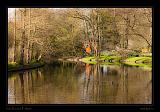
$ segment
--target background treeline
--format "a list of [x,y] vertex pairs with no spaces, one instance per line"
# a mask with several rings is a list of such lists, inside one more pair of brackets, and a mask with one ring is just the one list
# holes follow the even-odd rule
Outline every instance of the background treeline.
[[126,49],[137,50],[141,51],[142,48],[152,48],[152,12],[151,8],[64,8],[60,9],[46,8],[17,8],[8,15],[8,61],[13,62],[20,63],[18,64],[30,63],[36,60],[42,59],[49,62],[50,60],[62,57],[73,56],[77,56],[77,57],[82,55],[82,42],[91,38],[95,38],[99,40],[101,47],[101,51],[106,50],[115,50]]

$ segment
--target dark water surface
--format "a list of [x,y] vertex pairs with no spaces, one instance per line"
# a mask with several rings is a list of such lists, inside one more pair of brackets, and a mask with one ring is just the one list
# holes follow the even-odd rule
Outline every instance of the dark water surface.
[[32,70],[28,71],[20,72],[9,73],[8,82],[8,103],[11,104],[152,104],[152,73],[151,69],[145,69],[141,68],[131,67],[112,65],[92,65],[81,63],[72,63],[60,62],[53,65],[46,65],[45,67]]

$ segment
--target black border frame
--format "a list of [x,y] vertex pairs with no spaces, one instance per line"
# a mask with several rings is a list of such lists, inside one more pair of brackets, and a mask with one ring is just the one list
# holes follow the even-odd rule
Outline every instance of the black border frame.
[[[155,19],[157,9],[155,8],[158,8],[156,3],[154,2],[146,2],[145,0],[141,2],[140,3],[135,0],[133,2],[135,3],[131,4],[132,3],[126,4],[130,1],[126,2],[117,2],[121,4],[113,3],[115,0],[114,1],[107,4],[103,1],[103,2],[93,2],[90,6],[87,1],[85,5],[80,5],[81,2],[77,2],[73,1],[71,2],[67,2],[71,5],[66,5],[67,3],[65,2],[62,3],[56,2],[49,5],[43,4],[42,6],[41,2],[37,3],[37,5],[30,4],[31,2],[32,1],[28,0],[26,4],[21,2],[15,3],[17,2],[12,1],[8,4],[2,4],[5,6],[0,7],[1,8],[3,9],[1,15],[3,15],[3,18],[0,18],[0,21],[4,21],[4,25],[1,29],[3,36],[1,37],[8,37],[8,31],[7,26],[4,30],[4,26],[8,25],[8,15],[8,8],[12,8],[17,7],[17,8],[26,6],[29,7],[40,7],[44,8],[44,7],[48,8],[53,7],[57,8],[62,7],[66,8],[73,7],[79,8],[82,7],[82,8],[89,7],[97,7],[95,8],[101,7],[105,8],[118,7],[135,7],[139,8],[144,7],[148,7],[148,6],[152,7],[152,18],[154,19],[152,23],[152,46],[153,44],[152,51],[152,64],[154,67],[152,66],[152,75],[153,73],[155,74],[151,77],[154,79],[154,83],[152,79],[152,103],[151,105],[145,104],[113,104],[115,105],[109,104],[104,104],[101,106],[97,105],[97,106],[88,104],[86,105],[77,104],[71,105],[61,105],[57,104],[53,105],[43,104],[8,104],[8,96],[7,98],[7,102],[5,97],[9,95],[5,93],[2,93],[3,98],[2,107],[0,107],[0,109],[5,110],[17,111],[20,110],[48,110],[46,111],[53,110],[68,110],[72,111],[79,110],[83,111],[84,110],[98,110],[96,111],[108,110],[112,111],[113,110],[123,110],[123,111],[127,110],[132,110],[137,111],[135,110],[144,111],[152,111],[156,109],[157,110],[160,105],[160,98],[158,97],[160,92],[155,91],[156,86],[154,85],[158,85],[158,81],[157,81],[159,77],[154,73],[158,72],[158,66],[157,67],[158,62],[156,61],[155,63],[155,46],[158,41],[154,41],[157,39],[156,36],[158,37],[158,33],[155,29],[158,25],[159,24],[155,24],[156,19],[157,19],[158,22],[158,18],[156,18]],[[2,74],[7,74],[7,67],[8,57],[7,59],[8,54],[7,49],[6,50],[8,43],[8,38],[2,38],[2,47],[6,47],[2,50],[2,54],[0,54],[2,57],[2,66],[4,73]],[[7,82],[8,83],[8,77],[4,75],[2,78],[6,80],[1,81],[1,85],[5,84],[4,83],[3,81]],[[7,85],[5,89],[6,91],[8,89],[8,85]],[[5,57],[4,55],[4,51],[6,55]],[[157,53],[157,57],[160,56]],[[3,42],[4,41],[6,41],[6,44]],[[5,59],[6,61],[7,62],[3,62]],[[52,6],[50,5],[55,4]],[[79,3],[78,4],[78,5],[75,4]],[[154,69],[157,69],[156,71]],[[156,48],[158,47],[157,45]],[[1,75],[0,78],[1,80]]]

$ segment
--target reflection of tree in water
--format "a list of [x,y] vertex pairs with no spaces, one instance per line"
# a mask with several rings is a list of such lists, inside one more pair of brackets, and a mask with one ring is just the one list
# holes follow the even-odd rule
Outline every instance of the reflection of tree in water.
[[8,103],[16,103],[16,89],[14,88],[16,88],[15,84],[16,86],[16,81],[17,77],[16,76],[14,76],[18,74],[14,74],[8,73],[8,96],[9,100],[8,98]]
[[[97,102],[99,98],[100,94],[99,96],[100,90],[99,86],[100,84],[100,79],[99,81],[100,75],[101,70],[100,72],[100,67],[97,63],[97,65],[92,65],[86,64],[85,77],[84,82],[83,95],[84,99],[88,99],[89,101],[89,103],[96,101]],[[93,95],[90,95],[91,94]]]
[[13,88],[15,92],[15,104],[27,104],[34,103],[36,99],[36,95],[30,93],[34,93],[35,92],[35,88],[33,88],[44,84],[39,84],[35,83],[35,81],[38,82],[42,82],[38,80],[42,79],[40,78],[42,77],[38,75],[42,73],[41,72],[39,69],[36,69],[31,71],[26,71],[18,72],[16,75],[16,79],[14,84],[14,88]]
[[[86,100],[88,95],[88,86],[89,86],[89,82],[90,82],[90,75],[91,75],[91,65],[90,64],[85,64],[85,77],[84,77],[84,84],[83,84],[83,99],[85,99]],[[84,100],[83,101],[84,101]]]
[[9,100],[9,102],[20,104],[21,103],[61,103],[102,103],[111,104],[115,103],[117,104],[121,103],[125,104],[125,103],[129,104],[140,103],[147,103],[151,102],[151,84],[152,86],[151,77],[151,71],[148,71],[137,68],[132,68],[123,66],[99,65],[100,64],[92,65],[82,65],[78,63],[60,63],[62,64],[53,65],[53,67],[49,66],[45,66],[44,68],[40,69],[36,69],[19,73],[15,73],[18,75],[12,75],[16,78],[11,77],[8,79],[9,83],[9,89],[13,88],[15,96],[13,100]]
[[[119,79],[118,82],[118,88],[117,86],[118,92],[116,96],[117,98],[116,97],[116,102],[123,103],[131,104],[138,103],[145,103],[143,104],[147,103],[145,99],[144,101],[144,95],[146,93],[151,93],[151,90],[150,88],[149,91],[146,91],[146,87],[144,86],[147,86],[149,82],[150,84],[150,79],[146,79],[152,74],[147,73],[146,75],[145,71],[142,70],[137,68],[133,68],[129,67],[121,66],[119,70],[120,77],[117,79]],[[147,96],[147,98],[151,99],[151,94],[149,95],[146,95],[145,97]]]
[[[106,67],[108,69],[107,70],[103,69],[106,68],[97,64],[98,65],[90,65],[90,66],[92,70],[90,72],[89,66],[88,68],[89,65],[86,66],[87,70],[86,71],[86,76],[90,76],[89,79],[91,80],[84,80],[84,91],[83,95],[84,99],[86,98],[89,103],[125,103],[147,103],[146,100],[143,99],[144,91],[146,95],[145,97],[148,98],[148,101],[151,97],[151,91],[150,87],[151,81],[147,79],[143,81],[143,79],[145,72],[143,74],[142,70],[135,68],[137,69],[131,70],[134,68],[131,68],[123,66],[115,68],[111,66]],[[147,86],[140,86],[135,83],[137,83]],[[143,78],[139,78],[140,75]],[[133,80],[132,82],[128,82],[131,80]],[[148,88],[147,91],[144,89]],[[90,73],[90,75],[87,74]],[[133,74],[136,73],[138,74]],[[127,76],[130,75],[129,77]],[[130,76],[133,75],[135,76]]]
[[[47,73],[47,74],[51,74],[53,80],[52,82],[53,92],[56,94],[54,94],[55,99],[53,100],[56,104],[56,102],[60,103],[59,102],[63,103],[68,102],[66,103],[79,102],[77,101],[78,99],[79,93],[78,91],[79,87],[77,81],[78,83],[78,77],[80,77],[76,74],[75,73],[75,69],[76,65],[78,69],[78,67],[79,66],[74,63],[62,63],[64,64],[60,64],[62,65],[57,67],[51,68],[54,70],[48,70],[52,73]],[[44,73],[46,74],[46,72]]]
[[75,64],[74,69],[74,74],[80,74],[84,72],[85,70],[85,63],[81,62],[79,62]]
[[22,100],[23,98],[22,102],[25,102],[25,98],[24,93],[25,95],[24,90],[24,79],[23,78],[24,72],[20,72],[22,73],[19,73],[19,75],[21,86]]

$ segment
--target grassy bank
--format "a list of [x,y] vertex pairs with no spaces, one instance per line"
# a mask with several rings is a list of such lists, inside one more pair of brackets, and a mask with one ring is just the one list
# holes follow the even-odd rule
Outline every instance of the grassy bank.
[[128,58],[122,62],[126,65],[133,66],[146,67],[152,67],[152,57],[130,57]]
[[[131,56],[133,57],[129,57],[123,60],[121,60],[121,58],[117,56],[101,56],[99,60],[99,63],[102,64],[113,64],[118,65],[122,64],[130,66],[134,66],[145,67],[152,67],[152,57],[147,57],[143,56],[137,57]],[[96,58],[97,57],[95,57],[91,56],[93,57],[88,57],[82,58],[82,62],[90,64],[95,64],[97,63]]]
[[[119,63],[120,57],[114,56],[113,56],[101,56],[99,60],[99,63],[104,64],[121,64]],[[86,58],[82,58],[82,62],[92,64],[96,64],[97,63],[96,58],[97,57],[84,57]]]
[[32,61],[31,62],[27,64],[21,65],[15,62],[8,62],[8,72],[18,71],[22,70],[26,70],[36,68],[43,66],[44,66],[44,62],[40,62]]

